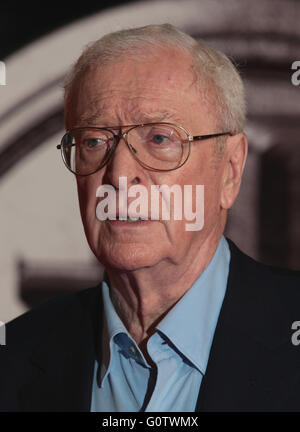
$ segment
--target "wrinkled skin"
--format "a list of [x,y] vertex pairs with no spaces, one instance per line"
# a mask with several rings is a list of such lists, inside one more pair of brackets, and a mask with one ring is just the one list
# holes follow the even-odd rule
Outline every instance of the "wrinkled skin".
[[[238,193],[247,151],[247,141],[242,133],[227,138],[226,148],[222,158],[216,155],[215,138],[193,143],[189,160],[180,168],[170,172],[156,172],[145,169],[134,158],[122,138],[110,162],[98,172],[86,177],[77,177],[77,183],[81,213],[87,239],[94,254],[107,270],[112,286],[112,297],[119,314],[130,332],[141,346],[149,336],[153,327],[182,296],[210,262],[224,229],[227,209],[231,207]],[[217,129],[215,114],[213,91],[209,86],[200,89],[195,81],[195,74],[190,59],[184,54],[173,49],[159,50],[144,61],[137,61],[130,57],[125,57],[88,72],[75,83],[66,111],[66,125],[68,129],[79,126],[114,126],[131,125],[154,121],[167,121],[181,125],[193,135],[200,135],[225,132]],[[96,207],[99,200],[96,196],[96,190],[102,184],[111,184],[117,191],[120,176],[126,176],[128,185],[141,184],[150,191],[150,185],[204,185],[205,197],[204,228],[199,231],[185,231],[186,220],[165,220],[118,224],[108,221],[99,221],[96,216]]]

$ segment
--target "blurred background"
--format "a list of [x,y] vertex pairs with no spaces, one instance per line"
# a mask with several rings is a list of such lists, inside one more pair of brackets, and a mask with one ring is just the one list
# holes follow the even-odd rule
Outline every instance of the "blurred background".
[[62,79],[68,68],[77,58],[86,44],[111,31],[126,27],[169,22],[197,38],[202,38],[231,57],[238,66],[245,81],[248,101],[248,118],[246,130],[250,147],[244,178],[239,198],[230,212],[226,233],[245,252],[256,259],[272,265],[300,269],[300,87],[292,84],[292,63],[300,58],[300,2],[296,0],[179,0],[102,1],[63,3],[57,6],[52,2],[44,2],[39,8],[27,1],[20,3],[2,1],[0,8],[0,60],[6,64],[6,84],[0,86],[0,320],[6,322],[54,295],[95,285],[101,280],[102,269],[88,248],[81,223],[76,194],[75,178],[64,168],[57,146],[63,133]]

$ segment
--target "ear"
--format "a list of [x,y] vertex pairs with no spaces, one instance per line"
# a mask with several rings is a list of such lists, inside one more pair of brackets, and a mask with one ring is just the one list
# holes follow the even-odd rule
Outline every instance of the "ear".
[[233,204],[238,194],[240,187],[243,172],[246,160],[248,149],[247,139],[244,133],[239,133],[229,137],[226,142],[226,147],[224,159],[224,163],[223,178],[221,194],[221,200],[220,204],[222,209],[229,209]]

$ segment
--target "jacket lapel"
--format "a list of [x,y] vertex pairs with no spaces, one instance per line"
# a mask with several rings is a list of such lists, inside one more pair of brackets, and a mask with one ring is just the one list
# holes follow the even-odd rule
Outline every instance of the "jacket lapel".
[[202,382],[196,407],[196,411],[241,411],[282,410],[288,398],[290,389],[295,386],[295,379],[299,379],[299,362],[297,353],[290,340],[292,322],[283,305],[281,296],[282,288],[277,290],[275,279],[270,277],[269,270],[240,252],[233,243],[229,241],[231,252],[231,261],[227,289],[215,333],[206,372]]

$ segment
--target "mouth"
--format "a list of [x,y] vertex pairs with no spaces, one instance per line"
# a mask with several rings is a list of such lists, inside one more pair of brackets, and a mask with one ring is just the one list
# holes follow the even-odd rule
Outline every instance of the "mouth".
[[128,218],[119,217],[117,216],[116,220],[124,222],[130,222],[128,223],[142,221],[148,220],[148,218],[136,217],[130,218],[126,217]]
[[136,227],[140,226],[149,225],[152,221],[150,220],[146,217],[122,217],[118,215],[117,214],[116,219],[108,219],[107,221],[111,226],[122,227]]

